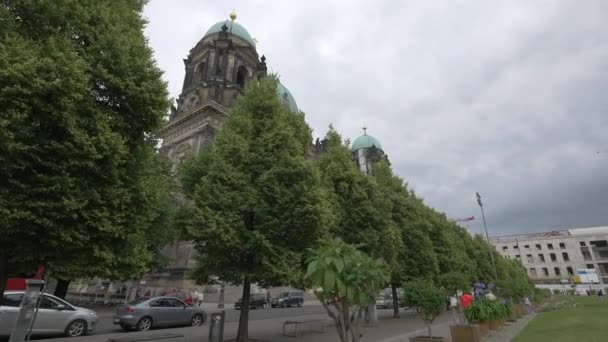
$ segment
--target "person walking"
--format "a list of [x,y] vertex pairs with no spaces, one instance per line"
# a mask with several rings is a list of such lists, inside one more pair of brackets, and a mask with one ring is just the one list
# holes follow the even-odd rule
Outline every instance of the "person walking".
[[452,294],[454,295],[449,296],[449,303],[450,309],[452,312],[453,317],[455,324],[459,324],[463,323],[461,322],[457,308],[458,308],[458,301],[457,294]]
[[202,288],[201,290],[198,294],[195,299],[197,300],[197,304],[199,307],[202,306],[204,298],[204,294]]
[[526,295],[524,298],[524,305],[526,310],[526,314],[528,314],[532,313],[531,301],[530,300]]
[[464,313],[467,308],[473,303],[474,299],[472,294],[468,292],[465,292],[460,298],[460,309],[461,321],[466,322],[468,323],[464,317]]

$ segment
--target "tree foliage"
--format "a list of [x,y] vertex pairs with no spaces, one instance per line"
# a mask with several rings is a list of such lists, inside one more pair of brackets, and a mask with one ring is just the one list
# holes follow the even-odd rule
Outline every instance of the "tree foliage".
[[213,276],[235,284],[243,284],[243,306],[239,328],[238,341],[246,341],[250,283],[254,282],[263,286],[294,284],[301,280],[304,261],[303,254],[313,243],[325,235],[327,211],[318,171],[308,156],[311,139],[310,130],[301,115],[288,111],[278,100],[276,94],[276,79],[270,77],[251,83],[244,96],[240,97],[211,149],[202,156],[209,164],[199,168],[200,163],[192,161],[183,170],[182,180],[188,179],[193,190],[191,196],[194,202],[192,225],[191,229],[198,253],[197,264],[192,277],[203,283]]
[[168,105],[166,86],[155,64],[143,33],[142,1],[37,1],[4,1],[0,6],[0,233],[0,291],[7,275],[44,265],[61,276],[96,276],[114,278],[144,273],[154,260],[155,244],[148,241],[153,226],[157,225],[159,202],[167,199],[155,182],[162,176],[157,174],[154,133],[160,126]]
[[382,259],[373,259],[352,245],[347,244],[338,239],[333,239],[321,242],[319,247],[311,251],[306,277],[311,283],[316,294],[331,318],[335,321],[338,334],[342,342],[360,341],[359,320],[359,311],[375,299],[375,295],[386,283],[389,279],[389,269]]
[[445,295],[442,291],[427,281],[417,280],[419,281],[413,281],[407,284],[405,289],[406,301],[411,305],[418,308],[422,314],[422,317],[427,326],[428,332],[428,338],[432,337],[431,326],[436,317],[440,315],[443,308]]

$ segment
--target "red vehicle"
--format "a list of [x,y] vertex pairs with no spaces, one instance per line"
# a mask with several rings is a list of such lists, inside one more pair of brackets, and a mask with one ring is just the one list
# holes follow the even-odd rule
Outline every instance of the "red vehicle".
[[25,290],[26,288],[26,280],[29,279],[43,279],[44,271],[44,267],[40,266],[33,277],[21,278],[8,278],[6,285],[6,291],[12,291]]
[[176,290],[172,290],[174,291],[168,291],[161,295],[164,296],[177,298],[183,301],[187,304],[191,306],[193,305],[193,299],[191,294],[187,292]]

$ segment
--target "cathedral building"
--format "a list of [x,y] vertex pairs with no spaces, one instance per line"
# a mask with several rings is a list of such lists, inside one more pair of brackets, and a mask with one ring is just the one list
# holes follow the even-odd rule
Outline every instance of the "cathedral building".
[[[184,62],[185,74],[181,93],[178,98],[176,105],[172,106],[169,118],[161,132],[163,144],[161,150],[169,157],[174,173],[187,155],[200,155],[214,140],[216,135],[230,115],[230,109],[235,105],[237,97],[244,93],[247,84],[267,75],[266,57],[258,54],[255,41],[247,30],[236,21],[236,14],[232,13],[228,20],[218,22],[211,26],[190,51]],[[196,287],[192,281],[188,280],[187,273],[194,265],[194,244],[187,241],[181,241],[164,247],[163,254],[171,261],[163,269],[154,271],[138,282],[127,285],[139,291],[150,290],[152,295],[157,295],[170,288],[176,288],[188,291]],[[367,133],[365,127],[363,135],[354,140],[352,147],[352,160],[362,172],[373,174],[372,165],[386,157],[379,141]],[[293,96],[280,81],[277,86],[277,97],[292,112],[304,114],[298,107]],[[318,139],[311,146],[311,158],[323,154],[325,142]],[[236,300],[241,294],[241,287],[227,287],[226,301]],[[75,282],[70,290],[71,294],[89,292],[86,282]],[[104,286],[96,285],[108,290],[124,286],[103,281]],[[211,301],[216,300],[211,292],[207,297]],[[136,295],[133,290],[128,296]],[[89,289],[93,282],[88,282]]]
[[[209,28],[198,43],[192,48],[184,61],[185,75],[181,93],[177,100],[177,106],[172,108],[169,119],[162,131],[163,149],[173,164],[174,171],[188,154],[198,155],[213,142],[215,136],[229,116],[231,107],[235,105],[237,97],[243,94],[247,83],[267,75],[266,57],[258,54],[255,41],[247,30],[236,21],[236,14],[232,13],[229,20],[217,22]],[[353,161],[363,172],[371,174],[373,164],[387,158],[380,143],[364,129],[364,134],[353,141],[352,148]],[[176,245],[168,246],[165,251],[172,262],[161,274],[173,279],[186,279],[185,272],[192,267],[194,247],[191,242],[181,242]],[[292,93],[279,81],[277,89],[277,97],[291,111],[303,114],[298,107]],[[311,157],[317,156],[323,153],[325,142],[318,139],[311,147]]]

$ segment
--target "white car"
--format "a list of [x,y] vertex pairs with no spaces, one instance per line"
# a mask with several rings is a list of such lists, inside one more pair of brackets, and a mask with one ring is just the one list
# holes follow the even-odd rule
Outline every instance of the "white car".
[[[97,314],[91,310],[74,306],[63,300],[49,294],[44,294],[40,306],[32,331],[32,335],[49,335],[64,334],[65,336],[72,337],[82,336],[94,330],[97,320]],[[0,336],[9,336],[16,321],[20,305],[24,295],[24,291],[8,291],[4,293],[3,303],[0,307]]]

